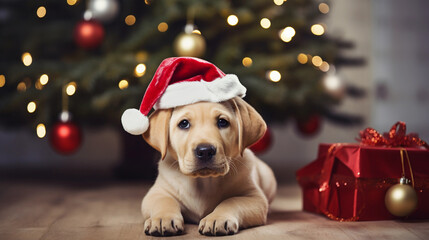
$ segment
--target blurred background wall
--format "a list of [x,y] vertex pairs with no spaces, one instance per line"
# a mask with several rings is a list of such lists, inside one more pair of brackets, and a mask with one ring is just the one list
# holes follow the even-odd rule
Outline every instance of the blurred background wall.
[[[429,30],[427,26],[429,16],[426,12],[429,7],[429,2],[414,0],[407,1],[393,0],[362,1],[346,0],[331,1],[330,13],[324,20],[328,26],[327,32],[335,37],[352,40],[355,46],[351,49],[345,50],[344,55],[363,57],[366,64],[358,67],[346,67],[338,70],[337,75],[346,83],[350,83],[365,89],[366,94],[363,98],[350,100],[346,97],[338,108],[344,112],[358,114],[364,118],[364,124],[352,127],[342,127],[323,120],[319,134],[311,137],[305,137],[298,133],[294,125],[289,122],[279,125],[270,125],[274,138],[272,147],[260,157],[274,168],[279,179],[292,179],[294,171],[315,158],[318,144],[324,142],[353,142],[360,129],[370,126],[382,132],[387,131],[398,120],[407,121],[408,132],[418,132],[423,139],[429,139],[429,126],[428,122],[429,112],[429,86],[428,82],[429,70]],[[96,170],[107,173],[118,164],[123,150],[121,146],[122,138],[118,132],[110,128],[94,129],[84,129],[84,143],[78,152],[71,156],[62,156],[55,153],[49,145],[48,139],[34,141],[37,137],[27,129],[11,130],[2,128],[0,132],[0,167],[4,169],[17,169],[21,168],[48,169],[55,171],[74,169],[78,171],[89,171]]]

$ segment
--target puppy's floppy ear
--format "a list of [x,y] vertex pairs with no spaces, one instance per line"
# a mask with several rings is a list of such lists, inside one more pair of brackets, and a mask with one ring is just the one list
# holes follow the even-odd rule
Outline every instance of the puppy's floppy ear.
[[158,150],[161,154],[161,159],[164,159],[166,154],[169,140],[168,131],[169,133],[169,124],[172,112],[172,109],[160,109],[152,113],[149,118],[149,128],[144,134],[143,132],[143,137],[149,145]]
[[259,140],[264,134],[267,128],[266,123],[257,111],[245,101],[238,97],[236,97],[232,99],[236,114],[238,118],[239,126],[238,125],[239,133],[239,140],[240,152],[241,156],[245,149],[253,144]]

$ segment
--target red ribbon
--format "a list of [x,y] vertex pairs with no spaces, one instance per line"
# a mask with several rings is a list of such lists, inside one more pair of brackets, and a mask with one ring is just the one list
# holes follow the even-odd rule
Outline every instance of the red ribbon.
[[381,134],[372,128],[367,128],[360,132],[358,140],[362,145],[371,146],[376,146],[399,147],[415,147],[422,146],[429,149],[428,144],[424,140],[420,139],[416,133],[412,133],[406,134],[406,126],[405,122],[399,121],[393,125],[388,133]]

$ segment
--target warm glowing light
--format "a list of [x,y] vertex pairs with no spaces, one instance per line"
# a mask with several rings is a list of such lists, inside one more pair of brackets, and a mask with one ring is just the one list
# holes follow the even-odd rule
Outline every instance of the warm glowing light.
[[148,57],[148,53],[145,51],[141,51],[137,52],[137,53],[135,57],[137,62],[144,62],[146,61]]
[[335,75],[333,74],[329,74],[323,79],[323,83],[326,89],[330,91],[335,91],[340,89],[341,87],[341,82],[339,78]]
[[315,56],[312,58],[312,62],[314,66],[319,67],[321,66],[323,61],[321,57],[319,56]]
[[242,62],[243,66],[248,67],[249,67],[253,64],[253,60],[249,57],[244,57],[242,60]]
[[302,64],[306,64],[308,62],[308,58],[306,54],[302,53],[300,53],[297,58],[298,62]]
[[6,80],[4,75],[0,75],[0,87],[3,87],[5,84]]
[[122,90],[126,89],[127,87],[128,89],[129,84],[127,80],[124,79],[120,81],[118,85],[118,87]]
[[66,94],[69,96],[71,96],[75,94],[76,90],[76,86],[77,86],[75,82],[70,82],[66,87]]
[[201,31],[196,29],[191,32],[195,34],[201,35]]
[[328,13],[330,9],[328,4],[324,3],[320,3],[319,6],[319,11],[324,14],[327,14]]
[[289,26],[284,29],[280,31],[280,38],[283,39],[281,40],[285,42],[289,42],[291,41],[293,36],[295,36],[296,32],[294,28]]
[[93,15],[92,11],[88,10],[85,11],[83,16],[84,20],[88,21],[92,19]]
[[35,102],[32,101],[28,103],[27,107],[27,111],[30,113],[36,112],[35,111],[37,107]]
[[136,17],[133,15],[128,15],[127,17],[126,15],[125,22],[128,26],[130,26],[134,25],[136,21]]
[[319,68],[320,70],[324,72],[328,72],[330,68],[329,64],[325,61],[323,61]]
[[315,35],[319,36],[324,34],[325,30],[323,26],[320,24],[314,24],[313,26],[312,24],[311,31],[314,35]]
[[44,124],[43,123],[39,123],[41,124],[38,124],[36,128],[36,132],[38,137],[41,138],[45,137],[46,133],[46,128]]
[[281,75],[279,71],[275,70],[272,70],[267,73],[269,80],[271,80],[273,82],[279,82],[281,79]]
[[302,64],[306,64],[308,62],[308,58],[306,54],[302,53],[300,53],[297,57],[298,62]]
[[166,32],[168,29],[168,24],[164,22],[161,22],[158,26],[158,31],[162,32]]
[[145,73],[146,69],[146,65],[142,63],[138,64],[135,68],[135,72],[134,70],[135,76],[140,77],[142,77]]
[[67,4],[71,6],[75,5],[77,2],[77,0],[67,0]]
[[36,81],[35,84],[35,88],[39,90],[42,90],[43,89],[43,85],[39,82],[41,81]]
[[146,5],[150,5],[151,4],[150,0],[144,0],[144,1]]
[[40,76],[39,80],[42,85],[46,85],[48,83],[49,79],[48,75],[46,74],[44,74]]
[[42,18],[46,16],[46,8],[44,6],[40,6],[37,10],[36,13],[39,18]]
[[276,5],[281,6],[284,2],[284,0],[273,0]]
[[109,12],[109,8],[110,8],[112,3],[109,3],[112,1],[104,0],[92,0],[94,3],[92,5],[94,12],[101,12],[99,13]]
[[267,29],[271,26],[271,23],[269,19],[267,18],[263,18],[260,20],[260,24],[262,28]]
[[26,83],[22,81],[23,82],[20,82],[17,86],[17,90],[20,91],[26,91],[27,87]]
[[237,16],[235,15],[229,15],[227,19],[227,23],[231,26],[234,26],[238,24],[239,20]]
[[22,54],[22,61],[25,66],[30,66],[32,63],[32,57],[30,53],[26,52]]

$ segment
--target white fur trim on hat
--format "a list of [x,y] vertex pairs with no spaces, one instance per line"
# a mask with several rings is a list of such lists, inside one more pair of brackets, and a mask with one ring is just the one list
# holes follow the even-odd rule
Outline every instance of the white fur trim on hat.
[[140,135],[142,134],[148,129],[149,123],[148,117],[144,115],[137,109],[127,109],[122,115],[121,120],[124,130],[131,134],[136,135]]
[[244,97],[247,89],[240,83],[237,76],[233,74],[228,74],[223,77],[209,82],[202,80],[198,81],[186,82],[187,81],[172,84],[168,86],[164,93],[154,105],[154,109],[167,109],[203,101],[212,102],[222,102],[233,98],[237,96]]

